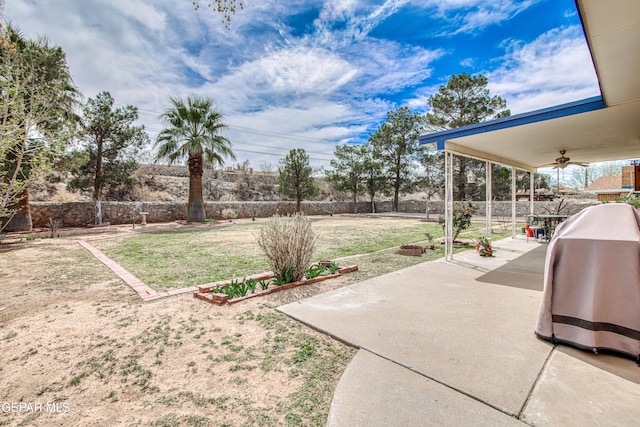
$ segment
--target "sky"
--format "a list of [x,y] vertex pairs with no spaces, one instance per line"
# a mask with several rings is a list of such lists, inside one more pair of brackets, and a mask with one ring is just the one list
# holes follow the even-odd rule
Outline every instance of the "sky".
[[385,118],[387,112],[405,105],[422,114],[428,111],[427,99],[455,73],[482,74],[488,78],[491,94],[504,97],[513,115],[599,95],[597,79],[573,0],[243,0],[244,8],[232,16],[229,30],[222,22],[222,16],[206,8],[207,0],[195,11],[191,0],[6,0],[4,17],[30,38],[45,36],[50,42],[63,48],[75,84],[87,98],[109,90],[118,105],[136,105],[140,119],[152,141],[163,126],[159,116],[169,105],[169,96],[184,97],[193,93],[213,98],[229,127],[225,134],[231,141],[239,163],[247,159],[255,169],[274,169],[291,148],[305,148],[314,167],[327,167],[337,144],[365,142]]

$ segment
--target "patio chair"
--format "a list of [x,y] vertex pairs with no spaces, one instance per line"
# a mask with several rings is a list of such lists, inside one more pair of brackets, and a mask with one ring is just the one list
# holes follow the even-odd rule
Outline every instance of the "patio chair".
[[[538,238],[538,230],[541,229],[545,232],[544,227],[544,222],[538,215],[534,214],[525,215],[526,224],[530,226],[533,231],[533,238]],[[529,238],[527,235],[527,242]]]

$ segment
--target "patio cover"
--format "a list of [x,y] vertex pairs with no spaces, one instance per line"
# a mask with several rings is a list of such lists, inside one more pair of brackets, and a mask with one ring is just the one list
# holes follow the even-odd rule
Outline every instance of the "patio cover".
[[604,204],[590,207],[576,214],[558,226],[548,249],[545,268],[544,291],[535,333],[541,338],[595,351],[607,350],[619,352],[640,360],[640,215],[628,204]]
[[[640,38],[640,0],[575,0],[600,87],[600,95],[558,106],[470,126],[419,136],[420,144],[434,145],[445,153],[445,259],[452,260],[453,187],[452,183],[453,155],[460,155],[512,167],[512,188],[515,187],[516,168],[533,173],[537,168],[550,165],[563,149],[573,162],[597,162],[640,158],[640,78],[640,50],[637,45]],[[490,236],[491,206],[491,186],[487,186],[487,236]],[[516,196],[512,194],[512,233],[515,237]],[[491,182],[490,167],[485,181]],[[532,196],[529,210],[534,208]],[[530,194],[534,192],[532,178]]]
[[480,124],[421,136],[419,140],[421,144],[437,144],[438,149],[530,171],[553,162],[559,155],[559,150],[566,150],[566,155],[576,162],[596,162],[640,158],[640,61],[640,0],[575,0],[600,86],[601,95],[575,102]]

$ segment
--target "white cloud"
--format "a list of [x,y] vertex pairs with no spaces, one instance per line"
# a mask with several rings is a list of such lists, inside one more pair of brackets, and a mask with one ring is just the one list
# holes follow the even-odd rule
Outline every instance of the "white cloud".
[[461,61],[460,60],[460,65],[463,67],[469,68],[474,66],[474,62],[475,62],[473,58],[466,58]]
[[165,29],[166,23],[166,14],[163,12],[156,9],[153,5],[147,4],[140,0],[129,0],[125,2],[119,1],[101,1],[102,4],[108,5],[120,11],[122,16],[135,20],[143,25],[147,28],[154,31],[161,31]]
[[498,24],[517,15],[535,4],[546,0],[415,0],[411,3],[415,6],[430,9],[435,9],[437,13],[449,25],[444,25],[445,28],[443,34],[449,35],[463,33],[471,33],[479,30],[483,30],[492,25]]
[[343,46],[365,38],[371,30],[406,4],[410,0],[387,0],[378,6],[370,7],[364,2],[360,3],[352,0],[329,0],[324,3],[323,8],[318,18],[314,23],[317,32],[312,36],[318,42],[329,47]]
[[[302,146],[320,159],[333,152],[335,143],[367,139],[367,131],[374,130],[389,110],[406,103],[418,110],[424,110],[427,96],[438,88],[432,81],[435,60],[445,59],[445,47],[416,46],[409,40],[383,36],[372,31],[405,6],[424,8],[443,18],[443,28],[450,32],[468,32],[489,27],[530,7],[534,0],[323,0],[271,0],[247,1],[243,10],[232,17],[231,31],[221,25],[221,16],[203,7],[196,12],[189,0],[57,0],[54,7],[44,0],[12,0],[5,5],[5,17],[14,20],[27,36],[34,37],[37,30],[65,50],[74,80],[86,96],[92,97],[102,90],[109,90],[118,104],[132,104],[139,107],[141,120],[153,136],[161,126],[157,116],[167,107],[169,94],[181,97],[193,92],[213,97],[232,126],[228,135],[239,145],[250,143],[260,146],[245,146],[246,150],[276,153],[284,155],[287,149]],[[507,64],[491,72],[492,92],[506,95],[513,110],[549,101],[569,90],[574,94],[588,90],[589,76],[575,75],[583,60],[573,55],[572,44],[564,45],[562,37],[576,38],[576,34],[550,34],[529,45],[512,43],[505,58]],[[238,152],[239,159],[249,158],[254,166],[260,163],[261,154]],[[307,19],[305,28],[292,28],[301,21]],[[470,59],[454,61],[470,66]],[[415,88],[422,88],[417,96],[412,95]],[[553,57],[554,50],[565,53]]]
[[512,113],[520,113],[599,95],[597,79],[586,43],[579,27],[550,30],[527,45],[514,40],[510,42],[501,66],[488,74],[491,91],[508,99]]

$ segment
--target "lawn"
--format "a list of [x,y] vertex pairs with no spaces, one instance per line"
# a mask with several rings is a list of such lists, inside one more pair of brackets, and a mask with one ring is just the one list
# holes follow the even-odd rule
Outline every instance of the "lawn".
[[[269,266],[256,241],[264,222],[243,222],[231,224],[224,223],[217,227],[209,228],[203,231],[171,231],[148,233],[97,241],[93,244],[152,288],[159,290],[194,286],[216,281],[249,275],[269,270]],[[426,232],[437,238],[442,236],[442,227],[433,223],[426,223],[412,218],[379,218],[336,217],[329,219],[313,220],[313,228],[319,237],[314,259],[336,259],[394,248],[407,243],[426,244]],[[473,224],[466,236],[477,236],[484,228],[479,224]],[[434,259],[442,256],[442,251],[434,251],[419,260]]]
[[[426,229],[441,234],[440,227],[413,219],[347,217],[313,218],[313,226],[319,236],[316,258],[351,257],[343,263],[359,264],[360,270],[329,281],[305,286],[219,308],[184,294],[145,304],[115,275],[75,242],[76,236],[28,241],[0,247],[0,273],[3,298],[0,302],[0,392],[5,402],[66,403],[69,412],[2,414],[0,425],[52,425],[249,426],[324,426],[335,387],[356,350],[278,313],[274,307],[442,256],[442,250],[428,252],[422,257],[406,257],[393,253],[401,243],[424,242]],[[243,222],[205,226],[186,232],[139,233],[116,228],[86,237],[145,281],[157,287],[178,286],[243,275],[266,269],[266,262],[257,249],[255,238],[264,222]],[[474,224],[467,237],[480,235],[485,225]]]

